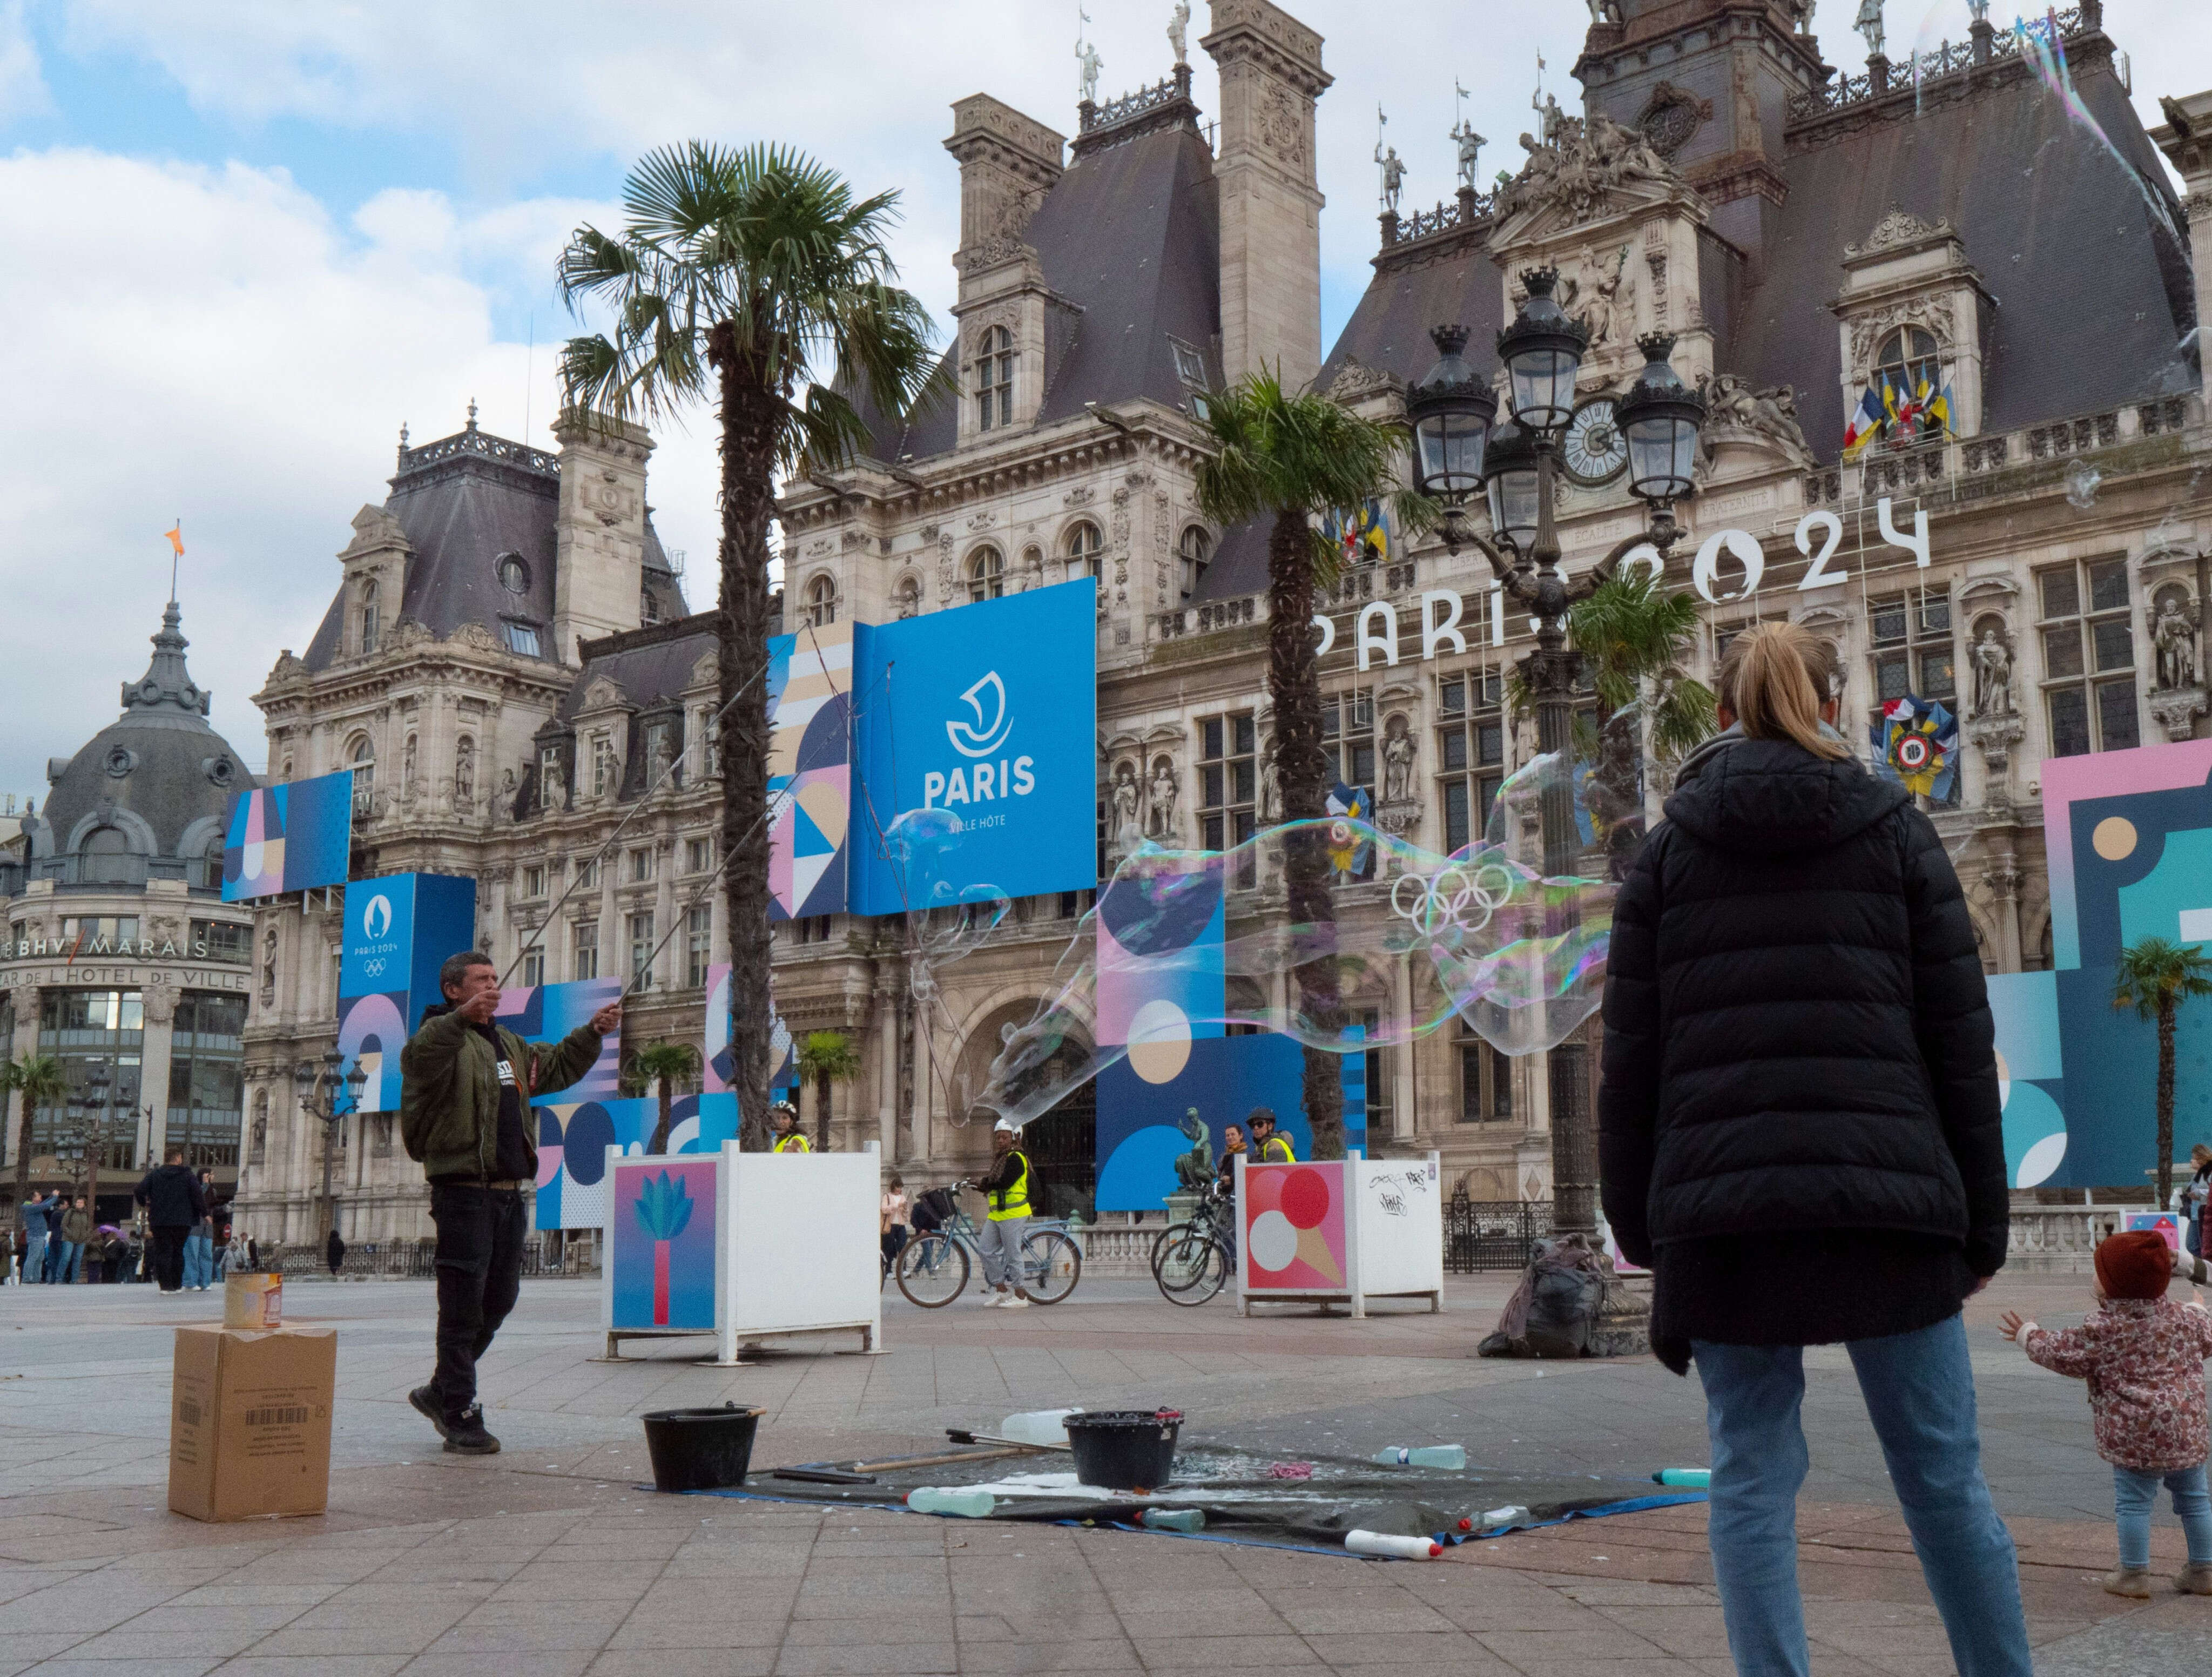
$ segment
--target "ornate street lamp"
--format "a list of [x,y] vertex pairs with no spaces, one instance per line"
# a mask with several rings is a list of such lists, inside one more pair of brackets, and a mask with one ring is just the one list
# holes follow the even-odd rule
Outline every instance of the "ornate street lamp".
[[335,1046],[324,1053],[319,1063],[305,1060],[294,1067],[295,1087],[304,1111],[321,1122],[325,1128],[321,1197],[324,1209],[321,1235],[325,1238],[336,1218],[331,1176],[337,1126],[359,1110],[367,1078],[358,1060],[341,1076],[344,1057]]
[[1431,329],[1431,336],[1440,357],[1407,397],[1407,411],[1415,438],[1414,463],[1416,489],[1454,513],[1482,489],[1486,447],[1498,403],[1487,381],[1480,380],[1462,353],[1470,334],[1458,325],[1443,325]]
[[[1537,646],[1520,666],[1537,714],[1539,749],[1547,754],[1569,752],[1580,654],[1566,644],[1567,612],[1607,580],[1628,553],[1648,542],[1663,556],[1681,536],[1672,503],[1690,492],[1705,404],[1683,386],[1667,362],[1673,339],[1656,334],[1641,341],[1648,363],[1617,408],[1626,440],[1632,492],[1653,508],[1649,528],[1623,539],[1589,571],[1571,580],[1563,574],[1553,510],[1563,435],[1575,414],[1577,380],[1588,342],[1588,330],[1563,313],[1552,295],[1557,270],[1541,267],[1522,274],[1528,301],[1497,340],[1511,416],[1488,433],[1483,459],[1492,534],[1490,540],[1445,521],[1447,544],[1469,540],[1483,552],[1508,594],[1536,618]],[[1588,1091],[1587,1044],[1571,1038],[1550,1050],[1548,1076],[1553,1143],[1555,1229],[1589,1232],[1596,1228],[1595,1141]],[[1554,878],[1572,872],[1577,845],[1571,786],[1559,776],[1541,796],[1544,872]],[[1419,440],[1423,423],[1441,408],[1442,388],[1430,392],[1466,337],[1455,328],[1431,333],[1446,356],[1408,398],[1408,414]],[[1446,374],[1445,383],[1462,386],[1475,378],[1462,361]],[[1431,488],[1425,459],[1416,470],[1422,489],[1455,509],[1457,503]],[[1547,933],[1569,930],[1570,919]]]

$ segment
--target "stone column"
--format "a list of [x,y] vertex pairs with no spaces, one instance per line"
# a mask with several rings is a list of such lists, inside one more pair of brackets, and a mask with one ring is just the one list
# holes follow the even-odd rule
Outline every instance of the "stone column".
[[142,988],[143,1024],[138,1105],[151,1116],[135,1128],[139,1165],[143,1170],[162,1162],[166,1141],[174,1017],[179,993],[173,984],[157,980]]
[[2020,914],[2022,878],[2009,845],[2002,853],[1992,857],[1984,873],[1995,904],[1998,947],[1996,951],[2000,972],[2016,973],[2022,970],[2022,938]]
[[[1416,1115],[1414,1111],[1413,1064],[1414,1045],[1409,1042],[1389,1050],[1393,1090],[1393,1139],[1411,1140],[1416,1131]],[[1401,955],[1395,965],[1392,976],[1392,1002],[1398,1018],[1410,1018],[1413,981],[1409,957]]]
[[2151,129],[2149,137],[2182,174],[2186,195],[2184,206],[2189,217],[2198,322],[2212,321],[2212,90],[2162,101],[2169,122]]
[[877,1129],[883,1161],[887,1167],[896,1164],[899,1159],[896,1119],[898,1040],[892,963],[884,962],[878,965],[867,1041],[876,1061],[878,1110]]
[[[36,1054],[42,995],[39,987],[25,985],[13,987],[14,1025],[8,1053],[12,1062]],[[11,1170],[16,1162],[16,1139],[22,1116],[20,1096],[7,1103],[6,1134],[0,1138],[0,1156]]]

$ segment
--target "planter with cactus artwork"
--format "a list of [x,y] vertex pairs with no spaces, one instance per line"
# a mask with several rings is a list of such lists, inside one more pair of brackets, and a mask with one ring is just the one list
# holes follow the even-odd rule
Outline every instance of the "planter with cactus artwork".
[[621,1159],[612,1163],[613,1189],[608,1260],[611,1326],[620,1329],[668,1332],[712,1331],[716,1325],[717,1160],[714,1156]]

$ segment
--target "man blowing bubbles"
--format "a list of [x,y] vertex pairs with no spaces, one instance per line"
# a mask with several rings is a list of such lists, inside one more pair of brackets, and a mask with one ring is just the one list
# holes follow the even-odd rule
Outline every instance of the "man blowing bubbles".
[[531,1098],[573,1085],[598,1061],[603,1036],[620,1031],[622,1004],[613,1001],[556,1044],[531,1045],[493,1022],[501,989],[489,956],[469,951],[447,958],[439,974],[445,1005],[431,1006],[403,1051],[402,1136],[408,1155],[425,1167],[436,1235],[436,1368],[430,1382],[410,1392],[409,1401],[438,1429],[448,1453],[485,1455],[499,1451],[499,1441],[485,1430],[476,1394],[476,1365],[517,1300],[526,1212],[522,1189],[537,1177],[537,1151],[527,1114]]

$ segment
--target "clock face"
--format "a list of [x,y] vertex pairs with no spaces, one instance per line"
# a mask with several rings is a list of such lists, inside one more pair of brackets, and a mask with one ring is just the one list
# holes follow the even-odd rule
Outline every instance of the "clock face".
[[1584,488],[1597,488],[1614,481],[1627,466],[1626,441],[1618,424],[1614,398],[1603,395],[1589,398],[1577,406],[1565,434],[1561,457],[1569,480]]

